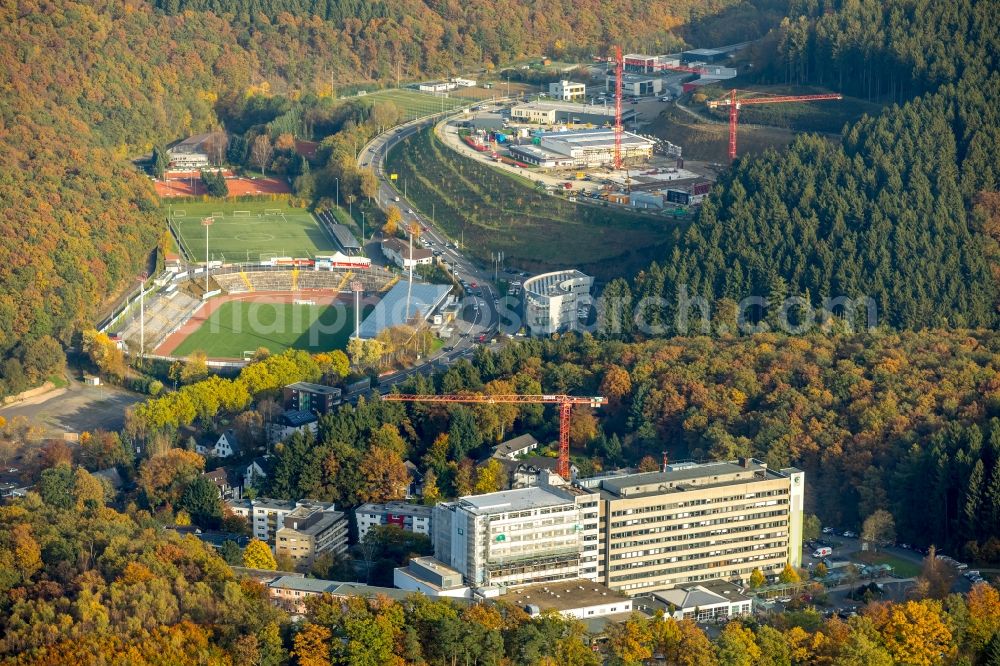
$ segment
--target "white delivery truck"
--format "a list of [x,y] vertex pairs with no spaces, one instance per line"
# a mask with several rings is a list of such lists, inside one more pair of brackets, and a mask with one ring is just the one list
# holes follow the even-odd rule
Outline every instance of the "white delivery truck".
[[832,548],[828,547],[819,547],[812,553],[812,557],[818,559],[826,557],[832,554]]

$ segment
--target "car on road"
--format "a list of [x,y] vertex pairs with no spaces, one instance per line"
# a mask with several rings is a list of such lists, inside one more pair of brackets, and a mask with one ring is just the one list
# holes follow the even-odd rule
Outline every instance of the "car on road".
[[843,537],[848,538],[857,538],[858,534],[852,531],[848,530],[843,533]]
[[399,202],[400,201],[400,197],[399,196],[395,196],[394,199],[395,202]]
[[821,531],[822,531],[823,534],[831,534],[835,531],[833,527],[826,526],[828,527],[823,527]]
[[454,347],[452,346],[446,346],[442,348],[442,351],[446,352],[450,352],[454,350]]

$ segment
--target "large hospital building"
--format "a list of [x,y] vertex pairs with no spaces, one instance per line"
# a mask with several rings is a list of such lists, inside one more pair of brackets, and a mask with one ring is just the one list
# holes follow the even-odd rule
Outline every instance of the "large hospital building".
[[666,464],[660,471],[583,479],[574,484],[540,486],[462,498],[438,505],[434,515],[435,558],[462,573],[467,585],[482,588],[503,588],[580,578],[602,583],[611,589],[633,595],[718,579],[747,583],[754,568],[769,576],[777,576],[787,563],[801,565],[804,473],[794,468],[775,470],[758,460],[742,459],[732,462]]

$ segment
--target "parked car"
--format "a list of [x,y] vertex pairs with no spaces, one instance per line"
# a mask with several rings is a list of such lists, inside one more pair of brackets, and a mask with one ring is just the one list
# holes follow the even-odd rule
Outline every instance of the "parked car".
[[831,534],[835,531],[833,527],[826,526],[828,527],[823,527],[821,531],[822,531],[823,534]]
[[848,530],[843,533],[844,538],[857,538],[858,534],[852,531]]

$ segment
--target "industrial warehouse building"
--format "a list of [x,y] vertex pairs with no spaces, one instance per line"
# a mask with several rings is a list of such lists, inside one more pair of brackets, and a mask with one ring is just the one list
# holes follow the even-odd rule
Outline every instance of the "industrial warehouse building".
[[[538,143],[527,145],[513,145],[508,148],[514,157],[530,164],[547,168],[560,167],[598,167],[614,163],[615,134],[613,129],[589,129],[558,132],[547,132],[537,136]],[[622,132],[621,147],[623,158],[632,163],[646,161],[652,157],[655,141],[630,132]]]
[[590,292],[594,279],[576,270],[564,270],[535,276],[525,281],[523,287],[525,295],[524,312],[525,324],[532,336],[546,336],[555,333],[575,329],[578,321],[578,308],[590,305]]

